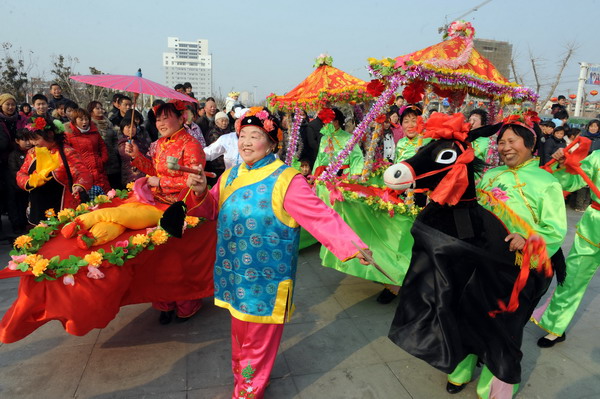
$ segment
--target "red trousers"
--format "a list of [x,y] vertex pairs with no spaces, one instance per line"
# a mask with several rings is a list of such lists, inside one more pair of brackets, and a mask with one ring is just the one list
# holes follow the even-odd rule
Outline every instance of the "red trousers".
[[234,387],[233,398],[247,398],[262,399],[266,388],[269,383],[270,376],[280,343],[283,331],[284,324],[265,324],[242,321],[231,316],[232,362],[232,369],[234,377]]
[[155,309],[162,311],[168,311],[175,310],[178,317],[183,318],[188,318],[194,315],[202,306],[202,299],[196,299],[194,300],[186,300],[167,302],[153,302],[152,305]]

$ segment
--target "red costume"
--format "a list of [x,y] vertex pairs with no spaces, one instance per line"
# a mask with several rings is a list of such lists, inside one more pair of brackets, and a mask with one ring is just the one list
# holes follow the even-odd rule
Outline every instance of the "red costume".
[[[79,185],[88,190],[92,187],[92,178],[85,165],[80,162],[78,154],[72,147],[65,145],[64,151],[73,179],[73,185]],[[72,187],[68,187],[68,179],[66,170],[61,157],[59,157],[60,163],[59,167],[51,172],[52,176],[59,184],[63,186],[63,192],[61,208],[74,208],[79,204],[79,200],[72,195]],[[27,186],[33,164],[35,161],[35,147],[29,150],[23,164],[16,177],[18,186],[23,189],[28,191],[32,191],[31,187]],[[58,150],[58,147],[48,151],[54,155]]]
[[200,165],[204,167],[206,161],[204,152],[198,141],[194,138],[182,128],[171,136],[159,138],[156,145],[156,151],[152,159],[149,158],[144,155],[139,155],[132,161],[132,165],[148,175],[153,176],[158,176],[160,179],[159,187],[153,187],[152,190],[155,198],[162,202],[171,203],[177,201],[179,193],[183,190],[187,188],[186,183],[187,177],[186,173],[176,170],[171,170],[167,168],[167,157],[172,156],[179,159],[179,164],[185,166]]

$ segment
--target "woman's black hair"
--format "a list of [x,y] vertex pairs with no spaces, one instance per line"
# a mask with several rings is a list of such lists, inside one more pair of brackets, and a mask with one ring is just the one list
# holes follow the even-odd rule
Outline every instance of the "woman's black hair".
[[524,141],[525,146],[533,151],[535,149],[536,141],[536,134],[527,128],[523,126],[515,124],[507,124],[503,125],[498,134],[497,141],[498,143],[501,139],[508,128],[512,129],[515,134],[521,137]]
[[399,121],[401,125],[402,123],[404,118],[409,115],[414,115],[417,117],[422,115],[422,108],[415,104],[409,104],[404,109],[400,115]]
[[25,102],[20,105],[19,110],[20,112],[24,112],[24,108],[27,107],[29,108],[29,112],[31,112],[32,108],[32,106],[28,103]]
[[474,109],[469,113],[468,118],[469,120],[472,115],[479,115],[481,119],[482,125],[487,125],[488,119],[488,112],[483,109],[477,108],[479,109]]
[[139,111],[130,109],[125,114],[123,118],[123,120],[127,120],[130,124],[131,123],[132,113],[135,112],[133,115],[134,115],[134,119],[138,119],[139,120],[139,124],[141,125],[144,123],[144,119],[142,115]]
[[[131,125],[131,118],[126,118],[124,117],[121,121],[119,125],[119,128],[122,133],[124,133],[124,128]],[[135,124],[134,124],[135,127],[139,126]]]
[[594,119],[589,121],[586,127],[586,131],[590,132],[589,131],[590,125],[595,124],[598,126],[600,132],[600,120],[596,119]]
[[335,118],[333,119],[339,121],[340,127],[343,131],[345,128],[345,117],[341,110],[340,110],[337,108],[332,108],[332,109],[335,114]]
[[176,108],[174,103],[166,103],[159,105],[155,112],[155,117],[157,118],[164,114],[164,115],[168,116],[170,115],[174,115],[178,118],[182,116],[182,112],[180,111]]

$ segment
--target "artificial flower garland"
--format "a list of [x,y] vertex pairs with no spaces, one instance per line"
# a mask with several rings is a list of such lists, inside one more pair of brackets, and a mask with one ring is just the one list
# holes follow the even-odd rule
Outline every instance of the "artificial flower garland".
[[291,165],[296,152],[298,146],[299,132],[301,124],[304,119],[305,114],[296,106],[294,118],[291,130],[289,134],[289,146],[287,150],[285,163],[288,165]]
[[377,147],[379,143],[379,139],[382,134],[383,130],[383,125],[380,121],[376,121],[376,123],[368,144],[368,148],[365,157],[363,170],[362,171],[360,180],[364,182],[368,179],[370,175],[373,168],[373,164],[375,159],[375,154]]
[[[74,276],[85,266],[88,270],[87,277],[95,279],[103,278],[104,274],[98,269],[104,261],[110,264],[121,266],[128,260],[133,258],[145,249],[152,250],[157,246],[166,243],[171,236],[159,226],[147,229],[146,234],[137,234],[126,240],[116,242],[109,251],[99,249],[91,252],[82,257],[72,255],[66,259],[61,259],[57,255],[48,260],[36,252],[55,235],[56,231],[63,225],[72,221],[77,217],[96,209],[99,205],[112,202],[112,198],[126,199],[133,185],[128,185],[126,190],[112,190],[106,195],[100,195],[88,203],[82,203],[74,209],[66,208],[57,213],[52,209],[47,210],[45,214],[48,219],[30,230],[28,234],[17,237],[14,242],[14,249],[10,252],[11,258],[8,264],[7,268],[33,274],[36,281],[53,280],[62,277],[64,285],[75,285]],[[195,227],[200,223],[201,219],[197,217],[187,216],[185,220],[185,227]]]
[[368,130],[370,123],[379,115],[384,114],[389,101],[394,95],[402,80],[402,75],[393,75],[389,80],[389,84],[354,131],[351,139],[347,142],[346,146],[329,165],[325,171],[317,178],[322,181],[334,181],[338,172],[346,159],[354,147],[361,141]]
[[[385,190],[385,186],[381,186],[376,185],[366,186],[357,180],[346,179],[340,181],[334,185],[329,182],[318,181],[317,184],[322,185],[330,191],[330,200],[332,204],[337,201],[346,201],[366,204],[371,208],[375,210],[387,212],[390,218],[396,215],[406,215],[414,217],[423,209],[415,204],[412,191],[407,194],[404,200],[392,196]],[[361,186],[359,190],[354,190],[357,186]]]

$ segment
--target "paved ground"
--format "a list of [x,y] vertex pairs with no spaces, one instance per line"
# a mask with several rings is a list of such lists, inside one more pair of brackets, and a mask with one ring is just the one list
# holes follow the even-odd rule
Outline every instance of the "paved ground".
[[[227,312],[214,306],[206,299],[204,308],[189,322],[160,326],[157,321],[158,314],[146,304],[123,307],[115,320],[102,330],[95,330],[84,337],[76,337],[66,334],[58,322],[49,323],[18,343],[0,345],[0,398],[230,398],[232,379],[230,368],[229,319]],[[373,398],[451,398],[445,391],[445,375],[404,352],[386,338],[396,304],[382,305],[374,302],[381,286],[320,266],[317,245],[301,251],[296,296],[297,312],[285,330],[280,351],[266,397],[270,399]],[[543,332],[532,324],[526,328],[523,346],[523,383],[518,398],[600,398],[600,279],[596,278],[592,283],[565,341],[554,348],[541,350],[534,343]],[[16,296],[17,279],[0,281],[0,316],[4,313]],[[455,399],[476,398],[474,383],[470,385]],[[0,245],[0,262],[6,264],[8,245]],[[569,211],[570,227],[574,225],[580,213]],[[564,249],[570,248],[573,232],[571,228]]]

